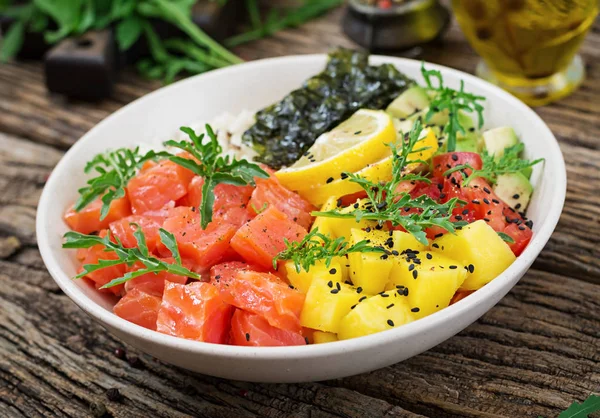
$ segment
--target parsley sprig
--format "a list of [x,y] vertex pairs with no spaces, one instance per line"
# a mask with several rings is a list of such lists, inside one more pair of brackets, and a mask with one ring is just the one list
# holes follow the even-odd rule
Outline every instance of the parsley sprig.
[[328,268],[335,257],[342,257],[352,253],[387,253],[384,248],[370,246],[368,240],[363,240],[355,244],[350,246],[344,237],[333,239],[327,235],[320,233],[316,228],[310,232],[299,242],[285,240],[286,249],[279,253],[273,260],[273,268],[277,270],[277,260],[289,260],[293,261],[295,268],[298,273],[303,269],[307,271],[320,260],[324,260]]
[[137,224],[132,223],[136,228],[133,234],[137,242],[137,248],[125,248],[115,236],[116,243],[112,241],[110,231],[103,237],[95,235],[87,235],[72,231],[68,232],[64,235],[65,241],[62,247],[71,249],[88,248],[97,245],[103,245],[106,252],[113,251],[117,255],[118,259],[100,259],[97,264],[83,264],[83,271],[73,278],[78,279],[100,269],[125,263],[130,267],[138,262],[144,265],[144,268],[128,272],[121,277],[116,278],[101,287],[102,289],[112,287],[126,282],[134,278],[150,273],[166,272],[196,279],[201,279],[200,275],[189,270],[183,266],[175,237],[169,232],[161,228],[159,232],[160,239],[165,246],[170,251],[175,262],[169,263],[150,255],[142,229]]
[[475,170],[470,164],[464,164],[456,166],[445,172],[444,176],[458,171],[464,173],[462,170],[468,169],[472,170],[471,174],[465,177],[462,183],[466,187],[475,177],[482,177],[494,184],[499,175],[521,172],[525,168],[531,167],[543,161],[543,157],[532,161],[524,159],[520,157],[524,149],[524,143],[518,143],[505,149],[503,155],[499,157],[495,157],[484,150],[481,155],[483,164],[481,170]]
[[[426,70],[422,62],[421,72],[429,91],[435,94],[430,104],[428,112],[425,116],[426,123],[432,118],[434,114],[447,109],[449,119],[443,130],[447,137],[447,152],[454,152],[456,148],[456,141],[458,132],[466,133],[465,127],[461,123],[459,116],[460,111],[472,112],[476,112],[478,116],[478,126],[480,130],[483,125],[483,107],[479,102],[485,100],[485,97],[472,94],[464,91],[464,83],[462,79],[460,82],[460,90],[455,90],[444,85],[443,77],[440,71],[436,70]],[[437,79],[437,83],[434,83],[434,79]]]
[[180,127],[181,131],[187,134],[191,140],[172,141],[166,141],[163,145],[180,149],[189,153],[195,159],[190,159],[182,156],[169,154],[166,158],[204,178],[202,189],[202,201],[200,207],[201,225],[204,230],[212,220],[212,212],[215,199],[214,190],[217,185],[222,183],[239,186],[255,185],[254,177],[269,178],[269,174],[257,165],[244,159],[238,160],[222,153],[223,151],[211,126],[207,124],[205,128],[208,136],[208,141],[204,140],[205,134],[197,135],[190,127]]
[[144,162],[164,157],[167,153],[151,151],[141,155],[138,146],[134,149],[121,148],[113,151],[108,151],[97,155],[85,165],[84,171],[86,174],[95,171],[98,175],[87,181],[87,185],[78,190],[80,195],[74,206],[75,211],[80,211],[99,197],[102,196],[102,205],[100,219],[101,221],[107,216],[111,202],[125,196],[125,188],[130,179],[135,176],[138,170]]
[[464,222],[451,222],[450,218],[456,205],[465,203],[456,198],[451,199],[445,203],[439,203],[425,195],[413,199],[407,192],[397,193],[396,189],[401,181],[418,181],[431,182],[426,178],[418,174],[406,173],[407,165],[415,163],[419,163],[424,161],[412,159],[410,155],[428,148],[415,149],[423,128],[421,123],[418,119],[413,126],[400,151],[394,144],[389,145],[392,150],[392,180],[384,184],[375,183],[358,175],[347,173],[350,180],[360,185],[367,194],[367,204],[359,205],[351,212],[342,212],[335,210],[320,212],[313,212],[313,216],[319,216],[337,218],[354,218],[358,222],[365,220],[377,221],[381,225],[389,221],[395,226],[401,226],[410,233],[420,242],[427,245],[428,241],[424,230],[433,226],[438,226],[450,232],[454,232],[456,226],[463,226]]

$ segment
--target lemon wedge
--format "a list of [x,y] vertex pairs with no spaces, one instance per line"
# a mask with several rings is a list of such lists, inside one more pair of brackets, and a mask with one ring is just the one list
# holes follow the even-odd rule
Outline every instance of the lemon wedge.
[[307,189],[307,185],[318,185],[330,183],[340,176],[342,172],[355,172],[374,162],[380,160],[390,152],[387,144],[391,143],[397,139],[392,119],[388,114],[382,111],[360,109],[348,119],[329,132],[322,134],[308,151],[295,163],[290,167],[277,171],[275,175],[283,185],[292,190]]
[[[341,197],[362,191],[362,187],[345,176],[338,175],[335,180],[329,183],[314,186],[298,190],[299,194],[316,206],[322,205],[330,199],[336,200]],[[369,164],[354,174],[373,182],[385,182],[391,180],[392,172],[392,158],[390,155],[373,164]],[[427,128],[422,132],[419,140],[413,148],[421,151],[410,153],[408,159],[410,161],[421,160],[426,161],[438,150],[438,144],[436,136],[432,129]],[[406,167],[405,172],[411,172],[418,164],[412,164]],[[388,147],[388,154],[391,152]]]

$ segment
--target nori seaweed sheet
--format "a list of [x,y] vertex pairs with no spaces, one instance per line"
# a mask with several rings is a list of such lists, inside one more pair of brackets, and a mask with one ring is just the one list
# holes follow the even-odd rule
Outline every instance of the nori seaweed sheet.
[[256,123],[243,134],[243,141],[259,153],[258,160],[276,169],[293,164],[315,141],[322,133],[327,132],[361,108],[376,109],[383,109],[401,93],[415,83],[390,64],[385,64],[377,66],[369,65],[367,53],[344,49],[339,49],[329,54],[327,65],[323,72],[305,81],[302,87],[292,92],[280,101],[256,113]]

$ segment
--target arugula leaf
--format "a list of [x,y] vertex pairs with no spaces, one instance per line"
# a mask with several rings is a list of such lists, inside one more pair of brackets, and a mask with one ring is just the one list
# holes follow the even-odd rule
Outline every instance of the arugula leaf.
[[497,232],[498,236],[504,241],[510,244],[511,244],[515,243],[514,239],[509,235],[505,233],[501,232]]
[[519,172],[526,168],[533,166],[545,160],[542,158],[531,161],[520,158],[520,156],[524,150],[524,143],[518,143],[505,149],[503,155],[499,157],[495,157],[491,155],[485,149],[481,154],[483,164],[481,170],[476,170],[468,164],[464,164],[456,166],[448,170],[444,174],[445,176],[458,171],[462,173],[462,170],[467,169],[472,170],[471,174],[462,181],[463,186],[467,186],[474,178],[479,177],[487,178],[493,185],[499,175],[515,173]]
[[357,252],[366,253],[388,253],[383,247],[371,247],[366,239],[350,246],[343,236],[336,239],[332,239],[327,235],[320,233],[317,227],[310,232],[299,242],[285,240],[286,248],[274,257],[273,262],[273,268],[277,270],[277,260],[292,260],[298,273],[303,269],[307,271],[320,260],[324,260],[328,268],[334,258]]
[[591,394],[584,402],[580,404],[576,402],[570,405],[568,409],[560,413],[559,418],[588,418],[589,414],[595,412],[600,411],[600,396],[593,394]]
[[197,135],[190,127],[181,127],[180,130],[188,135],[190,140],[175,141],[171,140],[164,143],[165,146],[177,148],[187,152],[193,156],[196,160],[170,154],[166,158],[204,178],[204,183],[202,189],[202,200],[200,208],[201,220],[201,225],[204,230],[212,220],[212,211],[215,197],[214,188],[221,183],[239,186],[254,185],[254,177],[269,178],[269,174],[257,165],[244,159],[238,160],[227,155],[223,156],[223,151],[211,126],[207,124],[205,128],[209,140],[204,142],[205,134]]
[[104,219],[107,215],[112,201],[121,198],[125,196],[125,188],[130,179],[135,175],[143,163],[149,160],[154,160],[168,155],[169,153],[150,151],[142,155],[139,151],[139,146],[134,149],[121,148],[114,151],[108,151],[97,155],[85,165],[84,173],[89,173],[94,170],[98,175],[87,181],[87,186],[81,188],[77,191],[80,195],[74,206],[75,211],[79,211],[101,196],[103,204],[101,210],[100,220]]
[[175,263],[168,263],[149,254],[144,234],[138,224],[132,223],[136,228],[134,233],[137,243],[137,248],[125,248],[117,238],[116,243],[112,241],[110,231],[103,237],[95,235],[87,235],[72,231],[68,232],[64,235],[65,241],[62,248],[74,249],[79,248],[89,248],[95,245],[103,245],[106,252],[114,251],[118,258],[113,260],[105,260],[101,259],[95,264],[83,264],[83,271],[73,278],[79,279],[95,271],[108,267],[125,263],[130,267],[139,262],[143,264],[144,268],[128,272],[121,277],[116,278],[104,285],[101,289],[113,287],[145,274],[152,273],[156,274],[164,271],[170,273],[200,280],[202,276],[182,266],[181,259],[175,238],[171,233],[161,228],[159,234],[161,240],[169,250],[175,260]]
[[389,144],[392,151],[392,178],[388,183],[382,184],[372,182],[355,174],[347,173],[349,180],[358,184],[366,191],[368,200],[367,204],[357,208],[350,212],[341,212],[336,209],[324,212],[313,212],[313,216],[317,216],[337,218],[355,218],[358,223],[362,219],[376,221],[381,225],[389,221],[395,226],[401,226],[423,244],[428,246],[428,241],[424,230],[432,226],[438,226],[450,232],[454,232],[456,227],[466,224],[462,222],[451,222],[450,218],[456,205],[467,203],[454,198],[445,203],[439,203],[425,195],[413,199],[407,192],[397,193],[396,190],[401,181],[419,181],[430,182],[430,180],[418,174],[406,174],[408,164],[423,162],[419,160],[413,160],[409,155],[427,148],[415,149],[423,128],[421,122],[417,120],[408,136],[404,139],[405,143],[399,152],[395,144]]
[[[476,112],[478,116],[478,125],[480,130],[483,125],[483,107],[479,102],[485,100],[485,97],[471,94],[464,91],[464,82],[460,80],[460,88],[458,91],[445,86],[441,72],[437,70],[426,70],[422,61],[421,72],[423,77],[427,85],[427,89],[435,94],[430,104],[428,112],[425,117],[426,122],[430,121],[434,114],[444,110],[448,110],[449,121],[444,127],[443,131],[447,136],[447,152],[454,152],[456,148],[456,140],[458,131],[465,134],[466,130],[462,125],[459,117],[460,111],[471,112]],[[437,79],[437,83],[433,83],[433,79]]]

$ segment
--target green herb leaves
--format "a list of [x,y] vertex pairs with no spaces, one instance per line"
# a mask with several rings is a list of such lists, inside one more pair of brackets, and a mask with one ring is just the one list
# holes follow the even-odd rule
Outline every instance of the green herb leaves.
[[428,245],[425,229],[433,226],[437,226],[454,233],[456,227],[467,223],[460,222],[454,223],[450,221],[453,209],[460,203],[466,203],[454,198],[445,203],[439,203],[427,196],[423,195],[413,199],[407,192],[395,193],[399,183],[403,181],[430,181],[419,174],[409,174],[403,173],[409,163],[417,163],[422,161],[409,161],[410,154],[424,150],[425,148],[415,149],[423,128],[421,122],[417,120],[399,152],[394,144],[390,145],[392,152],[392,180],[385,184],[377,184],[354,174],[348,174],[350,180],[360,185],[367,192],[368,200],[364,206],[357,205],[352,212],[341,212],[337,210],[322,212],[314,212],[313,216],[318,216],[338,218],[354,218],[358,221],[363,220],[369,220],[376,221],[381,225],[386,222],[390,222],[395,226],[401,226],[423,244]]
[[483,164],[481,170],[475,170],[470,165],[466,164],[457,166],[445,172],[444,176],[454,172],[463,170],[468,168],[472,170],[471,174],[463,180],[463,186],[467,186],[471,180],[477,177],[481,177],[485,178],[494,184],[498,176],[504,174],[516,173],[521,171],[526,168],[533,166],[543,161],[544,159],[538,159],[531,161],[520,158],[524,148],[524,143],[518,143],[505,149],[504,154],[499,157],[495,157],[491,155],[485,150],[481,153]]
[[600,396],[593,394],[591,394],[584,402],[580,404],[576,402],[569,406],[569,408],[559,414],[558,418],[588,418],[591,414],[595,412],[600,411]]
[[217,138],[210,125],[206,125],[206,130],[208,137],[208,141],[204,141],[204,134],[198,136],[190,127],[182,127],[181,131],[189,135],[190,141],[177,141],[171,140],[164,143],[164,145],[180,149],[189,153],[194,159],[173,155],[168,155],[168,159],[204,178],[204,183],[202,189],[202,202],[200,207],[201,223],[203,230],[212,220],[212,212],[214,201],[214,188],[221,183],[239,186],[254,185],[254,177],[267,178],[268,174],[256,164],[222,155],[222,148],[219,144]]
[[100,220],[103,220],[107,216],[111,202],[125,196],[125,188],[129,180],[133,177],[144,162],[166,156],[166,153],[150,151],[142,155],[139,151],[139,146],[132,150],[124,148],[99,154],[86,164],[84,171],[85,173],[96,172],[97,176],[87,181],[87,186],[79,189],[78,191],[80,195],[74,206],[75,211],[79,211],[102,195],[102,206]]
[[289,260],[293,261],[295,268],[298,273],[303,269],[307,272],[317,261],[324,260],[328,268],[335,257],[341,257],[351,253],[370,253],[374,252],[381,253],[386,253],[386,250],[380,247],[374,247],[370,246],[368,241],[364,240],[350,246],[343,236],[333,240],[330,236],[320,233],[316,227],[299,242],[292,242],[285,240],[287,248],[278,254],[273,260],[273,268],[277,270],[277,260]]
[[[437,70],[426,70],[422,62],[421,72],[425,80],[428,90],[435,94],[430,104],[429,110],[425,117],[425,121],[428,122],[434,114],[447,109],[449,119],[443,131],[447,136],[447,152],[454,152],[456,148],[456,141],[458,132],[465,134],[466,130],[462,125],[459,116],[459,111],[476,112],[478,116],[478,125],[480,129],[483,125],[483,107],[479,102],[486,99],[482,96],[477,96],[464,91],[464,83],[461,79],[460,88],[458,91],[445,86],[441,72]],[[434,83],[434,79],[437,79],[437,83]]]
[[103,245],[107,252],[114,251],[118,259],[101,259],[95,264],[83,264],[83,271],[73,278],[77,279],[83,277],[93,272],[104,268],[125,263],[130,267],[137,263],[141,263],[144,267],[128,272],[121,277],[115,278],[100,288],[109,288],[123,283],[136,277],[151,273],[165,272],[195,279],[201,279],[200,275],[189,270],[182,266],[181,259],[175,238],[171,233],[161,228],[159,231],[160,239],[169,250],[176,263],[169,263],[150,255],[146,243],[145,237],[140,227],[136,224],[132,224],[137,228],[134,233],[137,243],[137,248],[125,248],[117,238],[116,243],[112,241],[110,231],[103,237],[95,235],[87,235],[72,231],[65,234],[63,248],[89,248],[96,245]]

